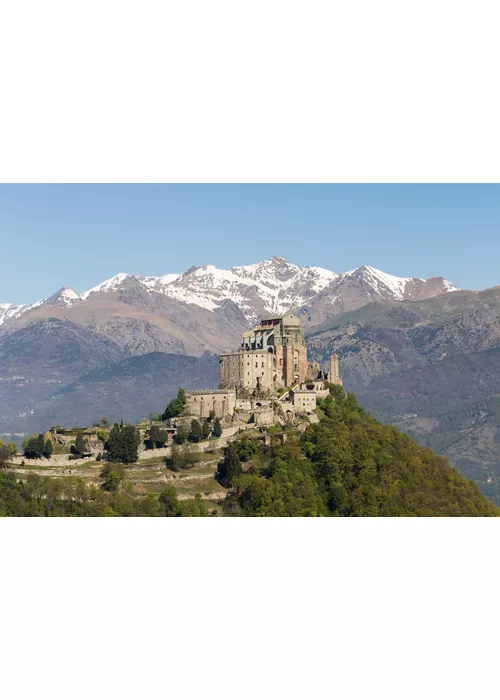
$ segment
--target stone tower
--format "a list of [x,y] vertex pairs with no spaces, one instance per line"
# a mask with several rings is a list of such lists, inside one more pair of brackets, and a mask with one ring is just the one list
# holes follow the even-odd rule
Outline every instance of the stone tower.
[[337,384],[341,385],[342,383],[339,374],[339,362],[337,353],[332,353],[330,357],[329,365],[328,382],[332,384]]
[[274,316],[262,319],[259,325],[243,333],[241,346],[239,350],[220,355],[220,388],[234,387],[255,388],[258,384],[260,388],[274,389],[278,387],[289,386],[303,382],[308,373],[307,352],[303,328],[299,317],[290,314],[282,316]]

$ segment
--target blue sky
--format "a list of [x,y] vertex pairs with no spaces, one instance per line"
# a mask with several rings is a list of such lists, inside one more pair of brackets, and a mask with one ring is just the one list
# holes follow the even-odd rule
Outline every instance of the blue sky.
[[318,265],[341,273],[365,263],[397,276],[443,276],[462,288],[479,289],[500,284],[500,185],[134,185],[0,185],[0,240],[4,254],[0,283],[0,302],[28,303],[51,294],[64,285],[81,292],[119,272],[154,275],[185,271],[190,266],[211,263],[220,268],[252,263],[277,254],[299,265]]

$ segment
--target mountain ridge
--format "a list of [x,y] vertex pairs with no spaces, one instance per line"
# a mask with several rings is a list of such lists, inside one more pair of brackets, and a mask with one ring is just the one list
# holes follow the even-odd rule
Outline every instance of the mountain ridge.
[[359,306],[374,297],[386,300],[399,300],[421,298],[459,290],[444,278],[397,277],[365,265],[341,274],[321,267],[309,266],[301,267],[274,255],[270,259],[253,264],[222,269],[210,264],[199,267],[193,266],[183,273],[169,273],[159,277],[135,275],[122,272],[79,294],[68,287],[63,287],[50,296],[31,304],[0,303],[0,326],[19,319],[40,307],[54,306],[71,307],[102,296],[134,289],[148,294],[158,294],[184,304],[191,304],[212,312],[218,310],[223,302],[230,301],[238,306],[247,321],[253,321],[263,314],[282,314],[305,306],[302,316],[311,316],[310,308],[319,309],[319,315]]

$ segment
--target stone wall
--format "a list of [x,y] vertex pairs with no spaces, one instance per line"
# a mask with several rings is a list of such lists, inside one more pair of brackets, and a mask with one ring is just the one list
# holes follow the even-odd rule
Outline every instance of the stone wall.
[[9,460],[13,464],[21,465],[24,461],[25,466],[48,467],[53,466],[55,467],[76,465],[83,465],[87,463],[95,461],[96,454],[91,457],[72,460],[69,460],[69,454],[64,454],[60,455],[53,455],[51,459],[47,459],[43,458],[39,459],[28,459],[22,456],[16,456]]
[[249,388],[255,388],[258,386],[268,388],[273,388],[274,384],[273,377],[273,354],[264,350],[242,350],[232,353],[225,353],[220,356],[220,386],[228,388],[233,386]]
[[[38,459],[32,460],[19,456],[13,457],[9,462],[16,465],[20,465],[24,462],[25,466],[42,467],[68,467],[85,465],[91,462],[95,462],[95,457],[72,460],[68,459],[69,455],[57,455],[50,459]],[[221,438],[215,438],[197,443],[190,443],[196,451],[206,451],[226,447],[231,440],[231,438],[239,432],[240,426],[234,426],[229,428],[224,428]],[[171,455],[171,446],[167,447],[150,450],[139,450],[138,454],[139,460],[148,459],[155,457],[161,458]]]

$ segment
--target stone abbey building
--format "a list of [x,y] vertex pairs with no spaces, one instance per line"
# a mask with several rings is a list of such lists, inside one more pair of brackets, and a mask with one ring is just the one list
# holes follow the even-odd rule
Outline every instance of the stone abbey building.
[[[220,355],[220,380],[219,389],[205,389],[186,392],[186,406],[188,413],[202,420],[214,416],[228,418],[238,414],[241,420],[243,415],[255,425],[272,425],[275,419],[275,405],[279,406],[285,421],[297,414],[312,414],[316,406],[316,400],[329,394],[325,381],[341,385],[338,357],[335,353],[330,356],[328,373],[323,372],[317,362],[308,363],[304,331],[299,319],[293,314],[262,319],[260,324],[242,334],[240,348]],[[283,392],[284,387],[292,387],[290,391]]]
[[240,349],[220,355],[220,388],[230,387],[261,388],[273,389],[298,383],[305,380],[308,372],[307,355],[303,328],[298,318],[294,314],[262,319],[259,325],[243,333]]
[[[318,363],[308,364],[304,330],[299,319],[292,314],[262,319],[259,325],[243,333],[241,345],[238,350],[220,355],[220,389],[231,388],[265,389],[272,390],[303,383],[306,379],[317,379],[320,372]],[[336,384],[340,383],[337,354],[333,354],[330,359],[329,381]]]

